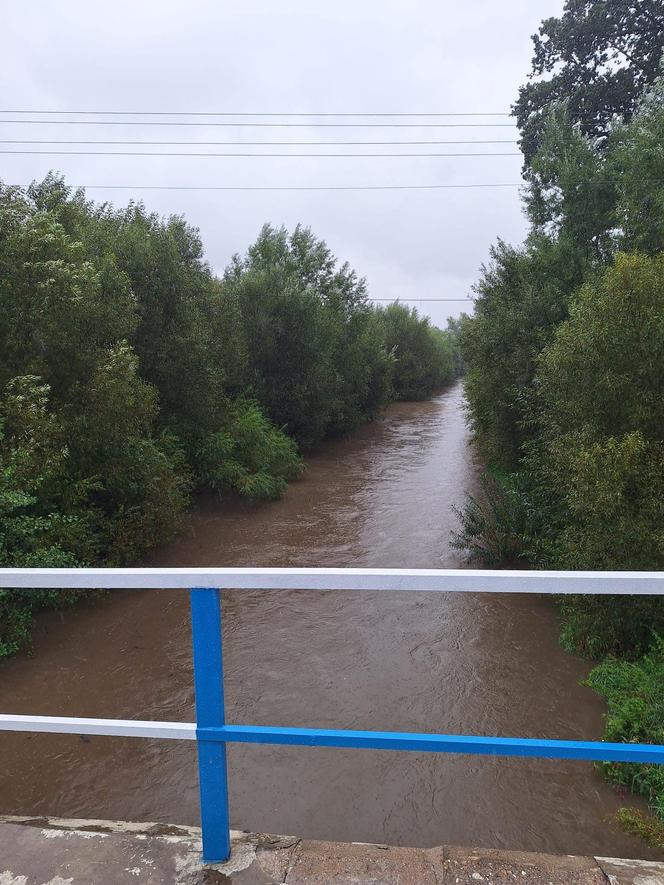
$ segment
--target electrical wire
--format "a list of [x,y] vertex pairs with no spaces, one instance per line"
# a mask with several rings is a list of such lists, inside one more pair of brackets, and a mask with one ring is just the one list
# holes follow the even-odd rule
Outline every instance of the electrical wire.
[[[511,188],[524,186],[522,181],[514,183],[472,183],[450,184],[394,185],[344,185],[326,186],[312,185],[282,186],[196,185],[99,185],[95,184],[71,185],[72,189],[95,190],[139,190],[162,191],[255,191],[259,192],[268,191],[284,192],[293,191],[395,191],[418,190],[433,190],[479,188]],[[12,186],[23,188],[23,184]]]
[[371,296],[368,296],[371,301],[384,302],[394,302],[398,301],[409,302],[429,302],[474,302],[475,299],[466,297],[462,298],[412,298],[404,298],[400,296],[396,296],[395,298],[375,298]]
[[107,120],[66,120],[2,119],[0,124],[28,124],[51,125],[140,126],[201,127],[268,128],[508,128],[514,128],[515,123],[354,123],[314,123],[304,122],[300,123],[286,122],[238,122],[144,121],[131,120],[127,121]]
[[517,144],[517,139],[477,140],[387,141],[336,141],[332,142],[270,141],[252,141],[248,142],[238,141],[144,141],[104,140],[56,140],[0,139],[0,144],[42,144],[75,145],[174,146],[309,146],[317,147],[354,146],[415,146],[452,145]]
[[[280,192],[299,191],[431,191],[437,190],[519,188],[526,186],[526,181],[517,182],[482,182],[435,184],[350,185],[188,185],[109,184],[86,184],[68,185],[73,190],[115,190],[184,191],[210,192],[221,191],[240,192],[253,191],[259,192],[268,191]],[[664,184],[664,179],[637,179],[631,183],[650,184]],[[590,183],[593,184],[619,184],[620,180],[601,179]],[[25,188],[28,186],[14,183],[5,187]]]
[[369,117],[373,118],[382,117],[465,117],[488,116],[511,116],[510,112],[393,112],[263,112],[193,111],[104,111],[90,110],[86,111],[68,110],[0,110],[0,114],[36,114],[65,115],[70,114],[116,116],[182,116],[283,117]]
[[434,153],[278,153],[215,152],[155,152],[113,151],[19,150],[0,150],[0,155],[92,156],[154,157],[260,158],[379,158],[383,157],[387,158],[476,157],[521,157],[521,152],[480,152]]

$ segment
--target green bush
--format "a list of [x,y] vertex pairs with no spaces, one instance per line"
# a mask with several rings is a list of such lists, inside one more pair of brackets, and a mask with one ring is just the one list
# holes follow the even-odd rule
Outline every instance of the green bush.
[[[44,426],[45,433],[40,442],[44,449],[39,453],[26,447],[8,452],[3,422],[0,418],[0,567],[73,567],[83,564],[67,546],[77,547],[77,540],[88,527],[83,519],[75,514],[67,516],[39,506],[39,496],[48,485],[48,470],[53,468],[58,455],[57,449],[48,445],[48,427]],[[40,609],[69,604],[81,595],[73,591],[24,590],[2,588],[0,592],[0,658],[10,655],[29,644],[31,626],[34,613]],[[29,480],[24,477],[29,464],[34,468],[41,459],[42,473],[33,472]]]
[[509,475],[501,477],[484,472],[480,476],[480,495],[468,495],[463,508],[453,508],[460,522],[460,530],[453,535],[452,546],[456,549],[466,551],[470,559],[489,567],[531,566],[537,562],[540,544],[541,522],[538,511],[533,506],[517,475]]
[[597,660],[609,654],[632,659],[641,655],[651,647],[654,633],[664,631],[664,601],[657,597],[627,596],[587,596],[570,595],[561,598],[559,602],[561,615],[561,642],[568,650]]
[[393,360],[392,386],[394,398],[398,400],[418,400],[427,398],[453,380],[456,373],[453,338],[450,332],[442,332],[431,325],[428,318],[421,318],[416,310],[395,302],[379,312],[386,347]]
[[[550,500],[557,500],[557,543],[551,566],[568,569],[651,569],[664,568],[664,464],[662,379],[664,375],[664,257],[618,254],[613,265],[580,290],[567,319],[557,330],[553,340],[540,356],[538,378],[540,444],[535,471]],[[610,653],[631,657],[645,653],[650,645],[653,630],[664,630],[664,598],[571,597],[562,604],[564,644],[595,657]]]
[[[606,699],[608,709],[603,737],[608,741],[615,742],[664,744],[664,639],[655,636],[652,651],[637,661],[631,662],[610,657],[605,660],[590,673],[587,684]],[[627,786],[631,791],[642,795],[647,799],[650,809],[660,822],[664,823],[664,766],[652,764],[618,763],[602,763],[601,767],[606,777],[615,783]]]
[[624,807],[619,809],[615,816],[616,821],[621,828],[627,832],[642,839],[653,848],[664,851],[664,824],[659,818],[643,813],[638,809],[631,807]]
[[219,491],[234,491],[247,498],[278,498],[284,490],[288,481],[298,477],[302,472],[303,464],[294,441],[268,421],[255,403],[236,401],[229,409],[227,427],[209,436],[198,454],[197,471],[204,485]]

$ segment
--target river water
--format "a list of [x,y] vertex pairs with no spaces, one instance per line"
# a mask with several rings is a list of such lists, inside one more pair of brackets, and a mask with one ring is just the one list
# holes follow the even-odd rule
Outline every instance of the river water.
[[[602,701],[580,683],[589,667],[559,648],[555,611],[548,599],[521,595],[242,591],[223,594],[227,720],[242,723],[595,739],[601,734]],[[336,749],[230,745],[229,758],[232,825],[237,828],[331,839],[417,845],[453,844],[648,857],[645,846],[606,820],[623,802],[588,763]],[[348,438],[324,444],[309,460],[305,477],[290,487],[282,500],[259,506],[200,501],[180,538],[157,552],[148,565],[459,567],[463,563],[448,541],[456,522],[452,509],[474,485],[476,474],[463,415],[461,384],[429,402],[395,404],[379,419]],[[39,620],[34,657],[14,659],[0,667],[0,709],[7,712],[193,721],[193,701],[188,600],[184,591],[124,591]],[[198,822],[195,747],[183,742],[0,733],[0,812],[189,823]]]

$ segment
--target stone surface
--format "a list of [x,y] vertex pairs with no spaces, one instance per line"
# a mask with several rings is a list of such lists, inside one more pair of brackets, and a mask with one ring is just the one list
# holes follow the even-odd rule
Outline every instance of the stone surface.
[[119,822],[21,817],[0,817],[0,885],[191,885],[324,885],[494,885],[517,883],[535,885],[664,885],[664,864],[608,858],[563,857],[531,853],[442,847],[428,849],[395,847],[356,843],[334,843],[234,832],[232,858],[227,864],[206,866],[200,864],[200,832],[197,828]]
[[417,883],[423,885],[438,885],[442,868],[442,849],[429,850],[382,846],[359,843],[336,843],[313,841],[303,841],[299,845],[291,864],[286,881],[290,885],[309,885],[313,883],[353,883],[359,885],[378,883]]
[[664,864],[649,861],[599,857],[595,859],[611,885],[660,885],[664,880]]
[[282,883],[288,868],[292,850],[297,846],[298,840],[233,832],[233,848],[231,860],[222,866],[203,867],[200,862],[201,845],[200,832],[197,828],[101,821],[0,817],[0,885],[144,885],[208,885]]
[[606,885],[606,878],[593,858],[566,856],[558,856],[529,852],[450,848],[445,848],[443,883],[474,884],[495,885],[520,882],[535,885]]

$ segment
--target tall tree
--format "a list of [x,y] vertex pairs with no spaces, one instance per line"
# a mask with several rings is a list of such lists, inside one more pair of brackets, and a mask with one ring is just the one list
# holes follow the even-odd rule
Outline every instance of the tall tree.
[[248,356],[247,388],[274,421],[305,447],[315,444],[327,434],[346,432],[370,417],[388,400],[391,365],[379,327],[372,321],[373,315],[367,302],[366,285],[347,264],[340,265],[323,240],[317,239],[308,229],[298,225],[292,233],[266,225],[245,256],[235,256],[223,279],[225,297],[237,303],[242,321]]
[[547,110],[553,101],[567,100],[571,120],[579,124],[582,132],[592,137],[605,136],[617,116],[628,120],[634,111],[639,95],[657,76],[664,46],[664,4],[659,0],[566,0],[562,16],[547,18],[533,37],[534,52],[529,82],[521,87],[513,111],[522,135],[521,146],[528,166],[537,150],[545,124]]

